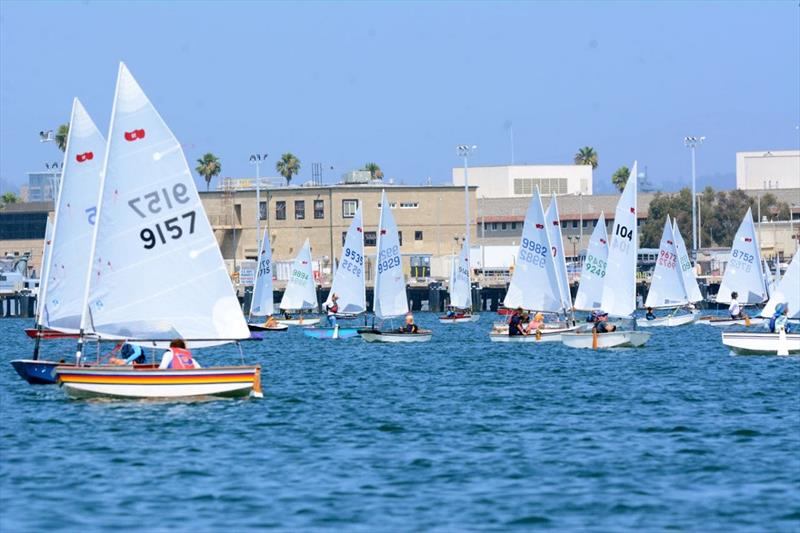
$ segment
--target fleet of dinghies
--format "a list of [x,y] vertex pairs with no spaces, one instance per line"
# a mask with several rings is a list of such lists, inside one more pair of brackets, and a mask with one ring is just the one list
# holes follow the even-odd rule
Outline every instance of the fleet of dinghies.
[[[48,219],[35,330],[25,331],[36,340],[32,358],[11,361],[18,374],[31,383],[59,383],[71,398],[163,398],[260,396],[260,365],[158,369],[155,364],[110,366],[85,354],[87,343],[110,340],[160,349],[179,338],[195,349],[248,340],[251,331],[285,330],[290,325],[315,326],[321,319],[303,314],[319,307],[308,238],[295,259],[280,305],[284,318],[275,321],[271,246],[266,229],[261,242],[248,322],[244,317],[181,146],[124,64],[120,63],[108,137],[104,138],[77,98],[73,103],[62,175],[52,226]],[[492,342],[559,342],[576,349],[644,346],[652,334],[636,327],[674,327],[698,321],[694,305],[703,299],[678,223],[667,215],[645,307],[667,315],[635,320],[638,239],[636,161],[616,207],[610,243],[602,211],[590,238],[576,297],[572,302],[555,193],[545,212],[537,186],[526,213],[514,270],[503,307],[537,314],[537,322],[519,335],[510,334],[507,324],[495,324],[489,336]],[[338,320],[366,315],[364,231],[361,207],[357,211],[348,230],[326,304],[328,326],[304,327],[304,335],[328,340],[360,336],[367,342],[402,343],[431,341],[432,332],[418,328],[410,314],[398,232],[386,193],[382,190],[374,276],[373,327],[340,326]],[[800,334],[784,330],[786,319],[800,318],[800,254],[795,254],[783,278],[777,284],[760,256],[751,210],[747,211],[735,237],[716,303],[730,303],[736,292],[742,305],[765,305],[758,318],[705,318],[702,323],[725,326],[769,321],[771,331],[725,331],[721,342],[735,353],[800,354]],[[450,310],[439,323],[454,324],[478,320],[473,312],[468,220],[462,248],[453,255],[449,282]],[[38,358],[41,338],[77,337],[76,362],[48,361]],[[613,328],[575,324],[575,310],[621,319]],[[392,327],[392,320],[403,317],[403,327]],[[542,313],[557,319],[544,321]]]

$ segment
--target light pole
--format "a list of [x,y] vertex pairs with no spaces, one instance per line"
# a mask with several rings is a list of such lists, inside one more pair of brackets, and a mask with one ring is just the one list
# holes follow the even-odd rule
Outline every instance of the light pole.
[[465,233],[466,243],[469,243],[470,225],[469,202],[468,177],[468,156],[477,149],[477,145],[457,145],[457,153],[464,159],[464,180],[465,202]]
[[269,154],[266,153],[262,154],[251,154],[249,159],[251,164],[256,165],[256,207],[257,215],[256,220],[257,242],[257,255],[259,255],[261,250],[261,245],[262,239],[260,229],[261,212],[260,203],[260,164],[266,161]]
[[684,145],[691,150],[692,172],[692,244],[693,258],[696,259],[697,253],[697,245],[698,241],[697,236],[698,230],[696,212],[697,207],[696,196],[696,157],[695,157],[697,145],[702,144],[706,137],[704,136],[686,136],[684,139]]

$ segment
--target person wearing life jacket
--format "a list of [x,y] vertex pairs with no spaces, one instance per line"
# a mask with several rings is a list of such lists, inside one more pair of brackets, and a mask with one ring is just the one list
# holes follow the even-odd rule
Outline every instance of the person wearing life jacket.
[[334,292],[330,298],[329,302],[325,304],[326,314],[326,318],[328,323],[330,327],[335,327],[337,322],[336,314],[337,314],[339,310],[338,303],[338,296]]
[[109,359],[109,364],[116,365],[124,365],[143,364],[146,362],[146,357],[142,351],[141,347],[120,341],[112,351],[112,353]]
[[784,303],[779,303],[776,307],[773,315],[768,322],[768,326],[771,333],[780,332],[780,329],[784,329],[788,334],[790,331],[790,327],[788,321],[788,305]]
[[191,351],[186,348],[185,342],[181,339],[176,339],[170,342],[170,348],[163,355],[158,369],[188,369],[201,368],[200,364],[193,358]]
[[731,294],[731,299],[729,307],[729,312],[731,319],[741,319],[746,318],[746,314],[742,310],[742,308],[738,301],[738,293],[734,291]]
[[409,312],[405,318],[405,325],[399,329],[401,333],[409,333],[414,334],[418,333],[419,329],[417,325],[415,324],[413,315]]

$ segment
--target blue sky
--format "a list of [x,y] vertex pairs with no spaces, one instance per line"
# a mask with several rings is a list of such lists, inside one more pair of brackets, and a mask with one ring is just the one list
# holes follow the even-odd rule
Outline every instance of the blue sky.
[[449,182],[451,166],[460,164],[454,149],[460,142],[479,145],[472,164],[504,164],[510,161],[509,123],[513,124],[516,163],[567,164],[580,146],[594,146],[601,162],[595,173],[595,190],[610,190],[610,174],[637,158],[655,184],[673,188],[690,179],[690,158],[681,141],[686,134],[706,135],[708,139],[697,154],[700,181],[729,179],[735,171],[735,151],[799,148],[800,132],[800,9],[797,2],[524,3],[432,2],[263,3],[259,2],[16,2],[0,1],[0,181],[3,190],[14,190],[25,181],[25,174],[61,157],[52,143],[39,144],[38,132],[67,121],[73,96],[79,96],[102,131],[107,131],[118,61],[123,59],[184,146],[190,164],[208,150],[221,157],[224,177],[254,175],[247,159],[252,152],[270,153],[268,174],[274,175],[274,160],[288,150],[304,162],[299,181],[310,179],[311,162],[324,163],[327,182],[368,161],[379,162],[387,176],[404,183]]

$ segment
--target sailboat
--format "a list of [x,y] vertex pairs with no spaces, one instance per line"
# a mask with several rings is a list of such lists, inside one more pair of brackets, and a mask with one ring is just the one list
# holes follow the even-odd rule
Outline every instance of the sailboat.
[[[742,306],[762,304],[768,300],[768,294],[761,261],[760,250],[750,208],[749,207],[734,237],[728,262],[716,298],[716,302],[724,304],[731,302],[731,296],[733,292],[738,293],[738,301]],[[732,319],[728,317],[715,317],[707,316],[700,319],[701,323],[717,326],[745,325],[763,323],[763,318],[754,318]]]
[[[600,307],[611,316],[630,319],[636,308],[636,272],[638,241],[638,233],[636,211],[637,206],[636,187],[637,165],[635,161],[625,187],[616,208],[613,233],[607,260],[608,267],[604,279]],[[612,332],[603,333],[589,332],[571,332],[562,334],[561,339],[565,345],[574,348],[591,348],[638,347],[644,345],[650,337],[650,333],[634,330],[624,330],[618,329]]]
[[[800,353],[800,333],[787,333],[783,331],[774,333],[764,332],[726,332],[722,333],[722,342],[734,352],[744,354],[771,354],[784,355]],[[761,313],[761,317],[768,319],[772,317],[778,304],[783,304],[788,306],[788,318],[800,318],[800,252],[796,252],[787,270]]]
[[472,288],[470,276],[470,251],[468,241],[464,241],[458,256],[453,256],[452,260],[449,287],[450,297],[450,309],[446,315],[438,317],[441,324],[452,324],[478,321],[481,315],[472,313]]
[[677,250],[676,239],[672,222],[668,214],[666,218],[659,247],[659,253],[646,300],[645,307],[649,309],[670,309],[674,310],[669,315],[652,319],[641,318],[637,319],[637,325],[641,327],[678,326],[692,323],[697,320],[697,313],[677,314],[677,310],[689,304],[689,296],[682,268],[682,261]]
[[62,362],[39,360],[39,339],[77,338],[80,326],[81,304],[85,290],[87,268],[96,214],[96,206],[106,142],[79,100],[75,98],[73,102],[62,171],[62,177],[56,201],[53,225],[48,221],[40,280],[36,327],[25,332],[36,340],[33,358],[12,361],[15,371],[30,383],[43,384],[56,384],[55,368]]
[[[536,187],[527,211],[523,227],[521,242],[518,250],[515,269],[503,304],[505,308],[552,313],[559,313],[565,311],[555,262],[553,258],[550,235],[540,197],[538,187]],[[574,325],[543,326],[528,335],[509,335],[507,325],[495,325],[490,335],[491,342],[540,342],[559,341],[562,333],[575,329]]]
[[566,265],[566,260],[563,245],[563,240],[561,230],[561,225],[558,210],[556,194],[552,192],[551,201],[545,214],[546,222],[551,245],[553,260],[555,264],[560,296],[562,305],[565,315],[572,310],[573,306],[570,287]]
[[[361,207],[356,212],[346,234],[340,262],[336,270],[326,305],[332,305],[335,294],[338,308],[337,316],[351,318],[366,312],[366,303],[364,265],[363,227]],[[303,332],[305,336],[324,339],[341,339],[354,337],[358,335],[359,328],[341,325],[337,324],[332,327],[305,328]]]
[[[271,317],[274,307],[271,249],[268,232],[268,228],[265,228],[263,237],[259,251],[258,265],[249,312],[250,318],[255,317]],[[280,324],[275,321],[271,324],[267,319],[261,324],[249,322],[247,327],[252,331],[288,331],[288,325]]]
[[[405,277],[402,270],[402,264],[398,231],[389,205],[385,191],[382,191],[379,227],[377,239],[377,249],[373,309],[376,317],[381,320],[385,320],[406,315],[409,311]],[[395,330],[380,330],[373,327],[361,329],[360,333],[362,338],[368,342],[385,342],[390,343],[413,342],[426,342],[431,340],[433,334],[428,330],[419,329],[414,333]]]
[[585,260],[582,268],[579,287],[575,298],[574,309],[584,311],[594,311],[600,309],[604,280],[607,272],[608,240],[605,217],[602,211],[590,238]]
[[[166,346],[172,339],[181,338],[192,348],[214,346],[251,337],[180,144],[123,63],[120,64],[103,166],[95,223],[85,274],[79,327],[78,362],[82,362],[84,334],[91,331],[103,339],[124,340],[143,346]],[[152,366],[97,366],[57,366],[56,371],[60,385],[73,398],[101,397],[122,398],[169,398],[260,396],[260,366],[233,366],[181,369],[157,369]]]
[[[284,318],[277,320],[281,324],[290,325],[311,326],[320,322],[319,317],[304,317],[302,312],[313,310],[318,308],[317,294],[313,276],[309,238],[306,238],[303,246],[293,262],[291,276],[287,283],[279,308],[284,312]],[[290,312],[300,312],[299,317],[293,318]]]

